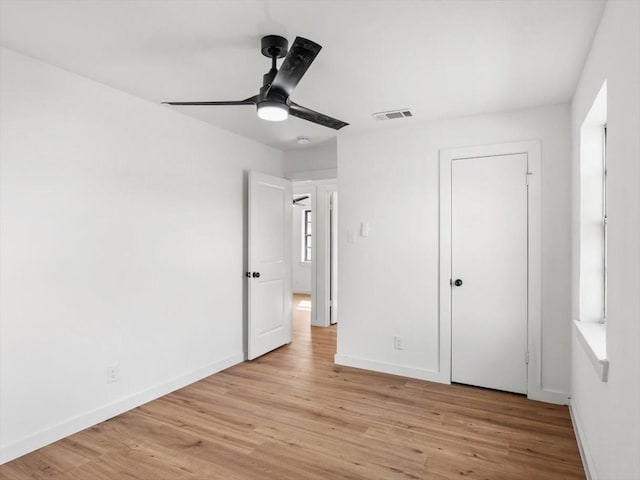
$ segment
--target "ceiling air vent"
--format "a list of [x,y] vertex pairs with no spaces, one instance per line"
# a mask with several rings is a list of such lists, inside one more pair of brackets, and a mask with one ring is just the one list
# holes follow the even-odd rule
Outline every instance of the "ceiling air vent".
[[405,118],[411,117],[413,116],[412,112],[408,109],[402,109],[400,110],[396,110],[376,113],[372,114],[375,119],[380,120],[389,120]]

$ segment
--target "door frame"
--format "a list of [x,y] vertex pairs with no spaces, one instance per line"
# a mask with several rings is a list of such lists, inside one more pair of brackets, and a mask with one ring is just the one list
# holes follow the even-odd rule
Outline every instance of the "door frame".
[[527,378],[527,398],[545,401],[558,401],[547,397],[542,388],[542,364],[541,351],[542,335],[541,311],[542,301],[541,297],[542,241],[541,237],[542,181],[541,144],[539,140],[446,149],[440,150],[440,179],[439,280],[440,289],[439,308],[440,343],[439,362],[439,370],[442,380],[451,383],[452,342],[451,269],[451,203],[452,161],[460,159],[467,159],[516,154],[527,154],[528,171],[523,181],[528,181],[527,198],[528,224],[527,297],[527,335],[528,355]]
[[[330,287],[331,259],[329,254],[331,242],[330,209],[330,197],[333,192],[337,192],[337,180],[329,179],[316,182],[316,203],[317,213],[315,217],[316,223],[316,242],[315,273],[315,285],[312,281],[312,289],[315,294],[316,303],[312,305],[313,312],[312,319],[312,326],[330,327]],[[337,301],[334,310],[337,316]]]

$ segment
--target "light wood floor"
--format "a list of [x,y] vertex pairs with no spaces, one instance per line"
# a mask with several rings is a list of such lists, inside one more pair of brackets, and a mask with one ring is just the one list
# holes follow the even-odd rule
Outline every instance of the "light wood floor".
[[448,479],[452,478],[495,479],[566,479],[585,478],[567,408],[527,400],[521,396],[458,385],[449,386],[333,365],[336,329],[310,328],[307,312],[295,310],[295,305],[306,297],[296,296],[294,302],[294,342],[255,361],[241,364],[0,467],[0,478],[8,480],[89,480],[302,479]]

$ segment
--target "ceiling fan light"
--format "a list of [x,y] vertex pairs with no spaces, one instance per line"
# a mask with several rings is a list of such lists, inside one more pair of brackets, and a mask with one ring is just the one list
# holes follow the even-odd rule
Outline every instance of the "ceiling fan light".
[[257,113],[258,117],[264,120],[277,122],[278,121],[285,121],[288,117],[288,109],[286,105],[278,103],[269,103],[263,102],[257,105]]

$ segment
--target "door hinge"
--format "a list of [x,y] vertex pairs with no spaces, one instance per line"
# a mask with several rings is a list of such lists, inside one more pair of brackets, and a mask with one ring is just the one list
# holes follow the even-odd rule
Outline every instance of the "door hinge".
[[534,174],[531,172],[526,172],[525,174],[525,178],[526,184],[528,187],[529,183],[529,177]]
[[525,364],[529,364],[529,352],[527,352],[529,351],[525,352]]

